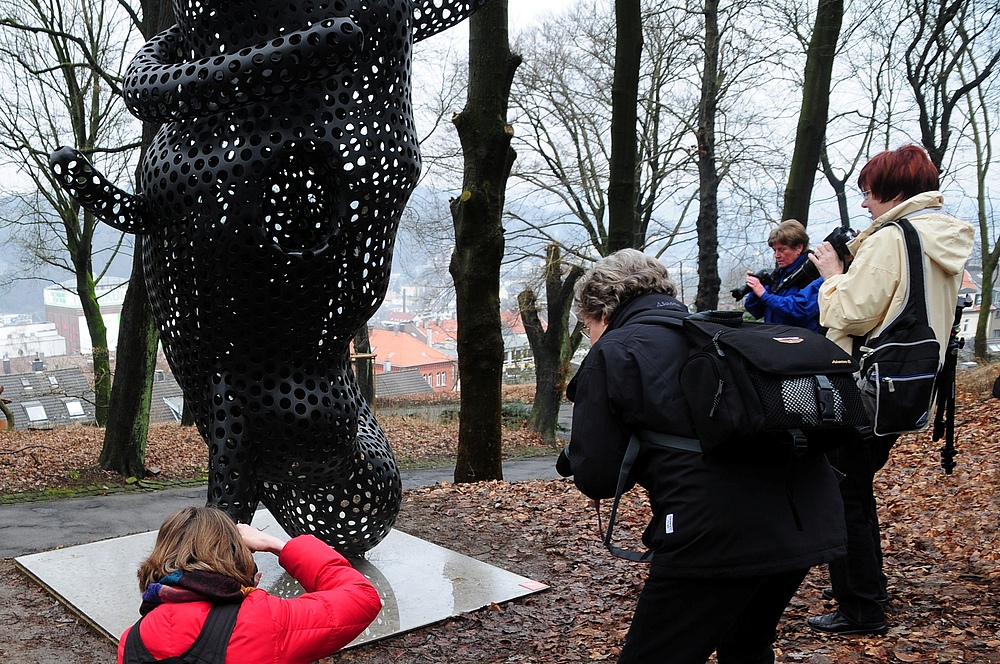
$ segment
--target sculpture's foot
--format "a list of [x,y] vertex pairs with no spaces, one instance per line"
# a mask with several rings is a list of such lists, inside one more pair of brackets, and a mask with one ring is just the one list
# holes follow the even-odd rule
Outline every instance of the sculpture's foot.
[[[368,408],[364,407],[359,426],[358,451],[352,459],[346,459],[351,464],[339,478],[323,484],[285,483],[262,481],[259,485],[259,497],[288,535],[312,534],[329,544],[346,556],[360,556],[381,542],[394,525],[401,504],[401,481],[397,465],[384,435]],[[345,459],[340,459],[337,466],[344,466]]]

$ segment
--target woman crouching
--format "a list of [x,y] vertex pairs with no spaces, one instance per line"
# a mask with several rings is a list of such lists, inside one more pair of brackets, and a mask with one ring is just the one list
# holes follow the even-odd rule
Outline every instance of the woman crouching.
[[[170,515],[161,526],[151,555],[140,565],[138,576],[142,599],[140,620],[122,634],[118,652],[118,664],[136,664],[178,657],[199,661],[251,664],[267,662],[309,663],[334,653],[355,639],[374,619],[381,608],[381,600],[372,584],[335,550],[311,535],[301,535],[286,542],[244,524],[237,525],[227,514],[215,507],[186,507]],[[256,587],[259,578],[252,554],[257,551],[274,553],[282,567],[305,588],[305,594],[291,599],[277,598]]]

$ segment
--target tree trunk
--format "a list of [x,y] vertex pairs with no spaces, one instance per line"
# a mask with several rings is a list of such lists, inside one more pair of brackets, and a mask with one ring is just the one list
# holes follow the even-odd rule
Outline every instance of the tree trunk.
[[638,230],[637,197],[637,107],[640,64],[643,41],[640,0],[616,0],[615,9],[617,32],[615,51],[614,77],[612,87],[611,151],[609,166],[608,211],[609,219],[607,255],[623,248],[636,248],[636,238]]
[[[15,416],[8,406],[9,400],[0,398],[0,412],[4,415],[6,422],[5,432],[9,433],[15,430]],[[0,386],[0,393],[3,393],[3,386]]]
[[72,258],[76,275],[77,290],[91,342],[94,377],[94,392],[95,418],[97,425],[103,427],[107,421],[112,379],[110,368],[110,358],[107,339],[107,331],[96,295],[96,287],[90,267],[89,251],[85,257],[78,256],[74,251]]
[[719,177],[716,169],[714,124],[717,110],[719,84],[718,75],[719,41],[718,16],[718,0],[706,0],[704,7],[705,23],[705,57],[696,133],[698,152],[699,190],[699,213],[696,224],[698,240],[698,266],[699,282],[695,302],[696,310],[703,311],[717,308],[721,280],[718,273],[718,200]]
[[[136,237],[129,287],[122,308],[114,381],[110,396],[109,416],[99,463],[103,469],[119,473],[124,476],[142,478],[145,473],[145,456],[148,433],[152,385],[155,370],[158,336],[145,284],[142,251],[143,238]],[[173,24],[171,3],[158,0],[146,0],[142,3],[143,19],[140,32],[148,39]],[[152,142],[158,126],[144,122],[142,154]]]
[[470,18],[470,50],[468,95],[466,107],[454,120],[462,146],[465,163],[462,195],[450,202],[456,241],[449,268],[456,287],[458,329],[457,350],[461,389],[458,451],[454,476],[456,483],[502,479],[501,417],[503,345],[501,330],[499,293],[500,267],[504,249],[502,215],[506,185],[515,156],[510,144],[514,130],[505,122],[512,79],[521,59],[509,50],[506,0],[493,0]]
[[[363,359],[354,363],[357,384],[362,394],[373,410],[375,403],[375,383],[373,362],[369,359]],[[356,333],[353,341],[355,353],[361,355],[366,355],[371,353],[370,339],[367,324]]]
[[535,399],[528,420],[529,428],[541,435],[547,444],[553,446],[557,444],[556,428],[558,421],[559,410],[569,377],[570,361],[582,338],[582,324],[573,331],[569,331],[569,316],[573,300],[575,284],[585,272],[578,266],[571,266],[564,281],[562,277],[564,267],[559,246],[554,244],[548,247],[545,278],[548,313],[548,326],[544,330],[539,317],[537,298],[532,290],[526,289],[518,295],[519,310],[534,358],[536,379]]
[[102,468],[129,477],[143,478],[145,473],[145,455],[148,432],[152,384],[154,374],[158,337],[144,281],[142,252],[137,241],[129,287],[123,304],[115,374],[111,394],[109,415],[99,462]]
[[824,142],[828,115],[832,72],[844,11],[843,0],[819,0],[815,25],[808,47],[801,108],[797,128],[796,139],[784,196],[782,219],[796,219],[806,226],[808,222],[809,207],[819,161]]

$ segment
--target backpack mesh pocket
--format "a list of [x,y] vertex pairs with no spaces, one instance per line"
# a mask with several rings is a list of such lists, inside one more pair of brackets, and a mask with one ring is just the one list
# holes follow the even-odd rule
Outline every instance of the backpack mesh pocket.
[[805,430],[829,427],[860,426],[866,424],[861,400],[852,378],[845,376],[834,376],[829,378],[833,400],[833,414],[824,421],[820,408],[819,383],[815,376],[795,377],[780,377],[766,374],[750,369],[748,375],[764,409],[765,429],[770,430],[797,429]]

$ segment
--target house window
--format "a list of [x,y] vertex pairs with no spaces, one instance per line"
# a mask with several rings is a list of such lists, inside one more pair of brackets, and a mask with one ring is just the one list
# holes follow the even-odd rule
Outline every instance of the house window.
[[29,421],[36,422],[46,421],[48,418],[44,408],[41,402],[26,402],[22,404],[28,416]]
[[445,385],[445,375],[442,371],[437,374],[437,386],[442,387]]
[[20,380],[23,389],[26,390],[32,390],[32,387],[29,378],[25,377],[21,377]]
[[48,381],[51,387],[58,387],[59,385],[58,379],[57,377],[53,375],[49,375],[48,377]]
[[64,402],[70,417],[76,418],[87,416],[80,401],[76,400],[68,400]]
[[423,375],[425,380],[429,386],[433,387],[433,380],[432,375],[428,374],[429,375]]

